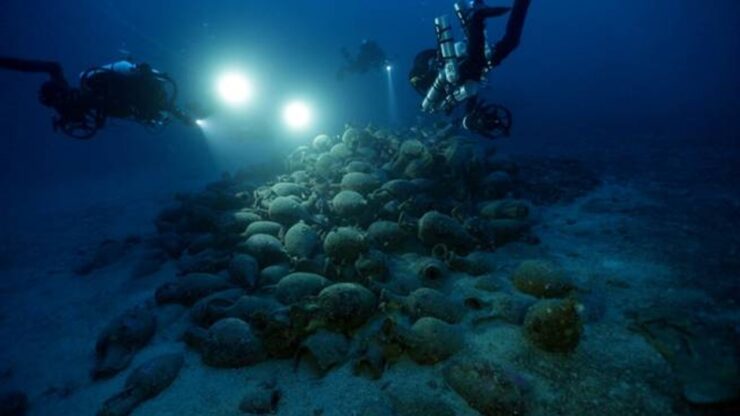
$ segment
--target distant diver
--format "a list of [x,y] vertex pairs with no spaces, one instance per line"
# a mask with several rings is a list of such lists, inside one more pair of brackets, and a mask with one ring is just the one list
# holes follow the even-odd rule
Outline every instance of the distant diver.
[[373,70],[380,70],[390,63],[385,53],[377,43],[371,40],[363,40],[355,57],[354,58],[346,48],[342,48],[341,53],[345,61],[344,65],[337,73],[337,79],[342,80],[348,74],[364,74]]
[[[464,115],[459,122],[466,129],[491,139],[509,135],[511,127],[511,112],[503,106],[486,103],[477,96],[486,80],[487,73],[501,63],[519,44],[527,13],[531,0],[514,0],[513,7],[487,7],[482,0],[476,0],[469,3],[457,2],[454,7],[465,36],[465,41],[455,42],[452,35],[452,28],[448,16],[442,16],[435,19],[434,23],[437,36],[438,48],[424,50],[416,56],[409,77],[412,86],[423,96],[422,111],[429,113],[443,112],[449,116],[458,105],[467,100]],[[486,19],[504,15],[511,11],[504,35],[492,48],[487,41],[485,26]]]
[[149,127],[158,127],[166,125],[172,118],[177,119],[188,125],[194,125],[196,120],[176,106],[177,87],[174,81],[166,74],[150,67],[147,63],[134,63],[126,59],[102,66],[90,68],[81,74],[79,80],[79,87],[70,86],[64,76],[61,64],[54,62],[0,57],[0,68],[29,73],[46,73],[51,78],[42,84],[39,93],[39,99],[42,104],[57,111],[53,121],[54,130],[78,139],[90,139],[105,125],[108,118],[117,118],[137,122]]

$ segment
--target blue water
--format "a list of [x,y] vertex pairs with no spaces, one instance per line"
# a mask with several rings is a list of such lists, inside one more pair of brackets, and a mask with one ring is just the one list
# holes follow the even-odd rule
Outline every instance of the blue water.
[[[153,234],[152,221],[178,191],[196,192],[225,172],[270,163],[320,133],[341,134],[346,123],[403,129],[431,120],[419,113],[420,98],[406,80],[415,53],[435,45],[433,18],[453,11],[451,0],[349,2],[328,0],[272,2],[236,1],[80,0],[72,2],[4,0],[0,14],[0,56],[59,61],[70,81],[87,68],[121,59],[125,53],[170,74],[179,84],[181,104],[213,101],[215,76],[225,67],[243,67],[255,78],[256,100],[245,110],[219,109],[216,114],[239,121],[224,133],[210,134],[174,123],[156,134],[126,121],[112,121],[89,142],[69,139],[51,129],[51,111],[38,103],[37,91],[46,76],[0,71],[0,239],[0,275],[2,279],[0,323],[4,335],[18,334],[18,343],[0,354],[0,391],[18,388],[29,392],[31,415],[57,408],[68,414],[95,414],[89,406],[101,397],[79,371],[44,380],[41,369],[23,371],[13,362],[25,348],[42,354],[40,345],[51,337],[53,324],[39,325],[32,335],[23,323],[48,313],[26,302],[38,290],[34,303],[53,295],[61,306],[93,297],[100,285],[81,290],[88,295],[68,294],[63,278],[84,285],[66,274],[81,253],[93,250],[102,240]],[[525,161],[559,157],[577,162],[598,177],[602,188],[583,190],[578,199],[541,210],[543,243],[586,277],[585,265],[605,261],[590,274],[614,273],[613,278],[631,287],[672,288],[658,298],[619,299],[625,310],[666,303],[678,308],[698,308],[730,338],[737,354],[740,211],[740,2],[733,0],[599,0],[533,1],[519,48],[490,75],[486,98],[509,107],[515,116],[512,136],[495,143],[499,152]],[[392,80],[384,70],[337,80],[341,47],[356,48],[364,38],[378,41],[392,61]],[[132,299],[122,298],[97,321],[88,309],[63,314],[63,325],[87,327],[69,336],[70,349],[94,346],[94,334]],[[279,115],[284,102],[298,97],[309,101],[316,118],[304,132],[287,132]],[[635,252],[654,269],[615,265],[603,257]],[[687,407],[676,391],[661,391],[664,400],[676,399],[676,414],[725,414]],[[44,394],[44,390],[67,382],[75,386],[70,398]],[[503,33],[504,18],[488,21],[489,37],[494,40]],[[598,316],[610,316],[601,292],[583,303],[598,302]],[[136,281],[132,297],[138,299],[154,287]],[[90,367],[80,354],[74,355],[68,367]],[[46,399],[60,401],[59,407],[39,405]],[[47,356],[47,360],[63,360],[63,351]],[[665,369],[684,381],[682,369]],[[46,279],[63,279],[56,285],[44,286]],[[329,403],[338,398],[319,389]],[[553,187],[571,188],[572,183],[553,183]],[[584,215],[578,230],[568,229]],[[573,265],[578,255],[591,260]],[[302,414],[293,402],[290,414]],[[640,280],[653,273],[657,281]],[[141,410],[139,414],[166,414]]]

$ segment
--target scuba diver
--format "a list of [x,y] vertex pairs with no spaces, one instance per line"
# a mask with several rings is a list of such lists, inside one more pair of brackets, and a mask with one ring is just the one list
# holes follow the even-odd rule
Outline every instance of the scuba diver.
[[29,73],[47,73],[50,79],[43,83],[39,92],[39,100],[45,106],[53,108],[56,112],[53,121],[54,130],[78,139],[90,139],[105,125],[108,118],[126,119],[154,128],[164,126],[174,117],[187,125],[195,125],[195,120],[176,106],[177,87],[174,81],[166,74],[150,67],[147,63],[135,64],[128,60],[123,60],[87,70],[80,75],[79,87],[72,87],[65,78],[60,63],[54,62],[0,57],[0,68]]
[[[416,56],[409,77],[412,86],[423,96],[422,111],[430,114],[442,112],[450,116],[460,103],[466,102],[463,117],[457,121],[463,128],[491,139],[509,135],[511,127],[511,112],[503,106],[486,103],[478,97],[480,91],[485,85],[487,73],[501,63],[519,44],[526,16],[531,0],[514,0],[513,7],[487,7],[482,0],[475,0],[468,4],[461,2],[455,3],[454,8],[466,39],[456,43],[453,38],[451,25],[447,16],[438,17],[434,21],[438,45],[437,49],[424,50]],[[504,36],[492,46],[488,44],[485,28],[486,19],[510,13]]]
[[344,66],[340,68],[337,74],[337,79],[341,80],[349,73],[363,74],[373,70],[380,70],[390,63],[385,53],[376,42],[369,40],[363,40],[356,57],[352,57],[350,53],[346,48],[342,48],[341,52],[344,59],[346,61]]

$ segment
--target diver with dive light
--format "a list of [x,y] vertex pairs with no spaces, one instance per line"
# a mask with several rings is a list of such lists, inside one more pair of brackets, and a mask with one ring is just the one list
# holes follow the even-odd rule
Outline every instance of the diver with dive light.
[[337,71],[337,80],[343,80],[347,74],[364,74],[374,70],[379,71],[391,64],[386,54],[376,41],[366,39],[362,41],[355,56],[351,55],[347,48],[342,48],[341,53],[344,60],[344,65]]
[[[484,88],[488,72],[498,66],[519,44],[527,13],[531,0],[514,0],[513,7],[487,7],[482,0],[475,0],[469,3],[463,2],[455,3],[454,8],[466,39],[460,42],[455,42],[452,33],[452,27],[447,16],[437,17],[434,22],[437,38],[438,48],[421,51],[415,58],[409,79],[413,87],[423,96],[422,111],[432,114],[442,112],[450,116],[459,104],[466,103],[463,116],[457,122],[465,129],[491,139],[509,135],[512,122],[511,112],[501,105],[485,103],[479,96],[480,91]],[[505,15],[510,12],[504,36],[492,46],[488,44],[485,26],[486,19]]]
[[56,113],[53,120],[54,129],[76,139],[90,139],[106,125],[106,121],[110,118],[130,120],[151,128],[163,127],[174,118],[190,126],[195,124],[195,119],[176,105],[177,93],[177,85],[170,76],[153,68],[145,63],[136,63],[126,60],[88,69],[80,75],[78,87],[71,86],[64,76],[61,65],[56,62],[0,57],[0,69],[10,70],[28,73],[40,73],[49,75],[49,80],[43,83],[39,91],[39,100],[45,106],[53,108]]

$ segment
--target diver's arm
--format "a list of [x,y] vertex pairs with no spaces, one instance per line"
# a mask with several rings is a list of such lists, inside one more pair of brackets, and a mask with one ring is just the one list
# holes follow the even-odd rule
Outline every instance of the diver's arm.
[[531,0],[514,0],[504,36],[495,44],[492,57],[490,61],[490,66],[494,67],[500,64],[519,44],[526,17]]
[[61,82],[66,82],[63,73],[61,65],[59,63],[51,61],[29,60],[5,57],[0,57],[0,68],[14,71],[32,73],[48,73],[52,81]]

